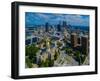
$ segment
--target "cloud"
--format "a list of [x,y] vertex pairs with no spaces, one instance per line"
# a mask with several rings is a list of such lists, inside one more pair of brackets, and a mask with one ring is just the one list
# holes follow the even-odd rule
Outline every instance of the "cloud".
[[73,14],[61,14],[47,13],[37,13],[27,12],[25,18],[26,16],[26,25],[42,24],[46,24],[44,23],[49,22],[51,24],[56,24],[60,22],[61,21],[65,21],[69,23],[70,25],[83,26],[89,26],[89,16],[85,15],[81,15],[75,14],[77,15]]
[[73,25],[82,25],[80,26],[84,25],[88,26],[89,24],[89,16],[81,15],[66,15],[65,18],[66,21]]

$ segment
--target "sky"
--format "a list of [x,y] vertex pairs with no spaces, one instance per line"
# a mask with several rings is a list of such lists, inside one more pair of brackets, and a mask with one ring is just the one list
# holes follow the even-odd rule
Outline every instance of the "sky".
[[69,24],[73,26],[89,26],[89,15],[85,15],[75,14],[60,14],[56,13],[58,14],[54,13],[39,13],[29,12],[25,12],[25,26],[27,27],[31,27],[35,25],[43,25],[48,22],[49,24],[54,25],[60,23],[61,21],[65,21]]

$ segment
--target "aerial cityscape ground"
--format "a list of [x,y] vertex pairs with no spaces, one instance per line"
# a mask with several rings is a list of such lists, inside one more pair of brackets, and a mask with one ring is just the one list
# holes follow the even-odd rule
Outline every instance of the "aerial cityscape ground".
[[87,15],[83,15],[67,14],[63,14],[45,13],[40,13],[26,12],[25,15],[25,67],[27,68],[31,68],[48,67],[55,67],[72,66],[76,66],[89,65],[89,16]]

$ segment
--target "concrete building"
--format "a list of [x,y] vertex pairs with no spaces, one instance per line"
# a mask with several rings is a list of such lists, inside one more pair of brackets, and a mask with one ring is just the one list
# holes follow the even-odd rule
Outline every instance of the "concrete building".
[[81,45],[83,54],[88,54],[89,48],[88,36],[86,35],[87,36],[82,36],[81,39]]
[[34,43],[36,43],[41,39],[39,37],[35,36],[28,36],[25,41],[25,45],[30,45]]
[[77,45],[78,39],[77,38],[77,34],[76,33],[72,33],[71,36],[71,43],[72,47],[76,47]]
[[81,37],[79,37],[77,38],[78,42],[78,45],[82,44],[81,43]]
[[36,59],[36,64],[39,64],[37,65],[41,64],[41,56],[37,56]]

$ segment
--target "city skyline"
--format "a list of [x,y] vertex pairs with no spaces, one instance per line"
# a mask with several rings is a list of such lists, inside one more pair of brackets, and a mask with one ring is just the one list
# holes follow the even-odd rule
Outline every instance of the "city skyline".
[[74,66],[89,65],[90,63],[89,58],[89,17],[88,15],[84,15],[66,14],[62,14],[44,13],[40,13],[26,12],[25,17],[25,24],[26,22],[25,31],[25,67],[28,68],[32,68],[49,67],[55,67],[70,66]]
[[89,15],[85,15],[73,14],[63,14],[49,13],[38,13],[30,12],[26,12],[25,15],[25,27],[31,27],[35,25],[45,25],[45,23],[49,22],[49,24],[53,25],[61,23],[61,21],[64,21],[73,26],[84,26],[82,27],[86,26],[84,27],[89,27]]

